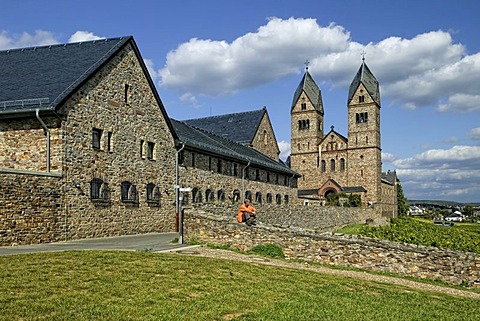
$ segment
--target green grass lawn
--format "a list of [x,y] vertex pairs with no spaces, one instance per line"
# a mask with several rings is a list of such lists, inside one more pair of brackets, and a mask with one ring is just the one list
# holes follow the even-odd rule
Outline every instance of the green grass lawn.
[[477,320],[480,313],[480,300],[450,296],[440,293],[422,291],[404,287],[305,271],[175,254],[158,254],[146,252],[90,252],[86,251],[32,254],[0,257],[0,320],[229,320]]

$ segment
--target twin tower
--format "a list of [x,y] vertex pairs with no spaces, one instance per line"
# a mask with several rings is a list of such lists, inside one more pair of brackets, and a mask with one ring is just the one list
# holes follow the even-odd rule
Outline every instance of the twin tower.
[[348,132],[346,137],[335,131],[333,125],[328,133],[324,133],[324,110],[321,91],[307,69],[294,95],[291,110],[291,153],[290,160],[291,168],[302,175],[298,182],[299,195],[305,199],[326,199],[330,193],[360,194],[364,205],[380,204],[387,201],[382,199],[381,145],[380,122],[380,98],[379,83],[364,61],[363,61],[349,88],[347,104],[348,116]]

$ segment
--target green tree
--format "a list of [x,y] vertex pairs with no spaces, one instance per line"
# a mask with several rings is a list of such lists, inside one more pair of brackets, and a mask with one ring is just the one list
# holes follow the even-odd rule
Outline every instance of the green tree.
[[407,215],[409,207],[407,203],[407,199],[404,195],[401,183],[397,176],[397,200],[398,212],[398,216],[403,216]]
[[474,209],[472,205],[466,205],[463,210],[465,215],[470,216],[472,216],[474,212]]

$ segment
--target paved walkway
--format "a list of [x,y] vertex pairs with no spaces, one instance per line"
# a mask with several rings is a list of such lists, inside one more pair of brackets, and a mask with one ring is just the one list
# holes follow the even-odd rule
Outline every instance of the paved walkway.
[[121,250],[126,251],[147,250],[155,252],[164,251],[169,251],[187,247],[189,246],[185,244],[172,243],[172,240],[178,239],[178,233],[148,233],[150,234],[131,235],[125,236],[83,239],[61,242],[50,243],[31,245],[19,245],[21,246],[0,247],[0,255],[6,255],[43,252],[67,251],[74,250]]

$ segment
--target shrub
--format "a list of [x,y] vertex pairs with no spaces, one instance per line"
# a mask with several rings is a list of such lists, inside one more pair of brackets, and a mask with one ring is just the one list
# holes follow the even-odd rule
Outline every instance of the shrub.
[[255,246],[249,251],[252,253],[258,254],[258,255],[270,257],[275,258],[284,258],[285,256],[281,247],[275,244],[262,244]]

